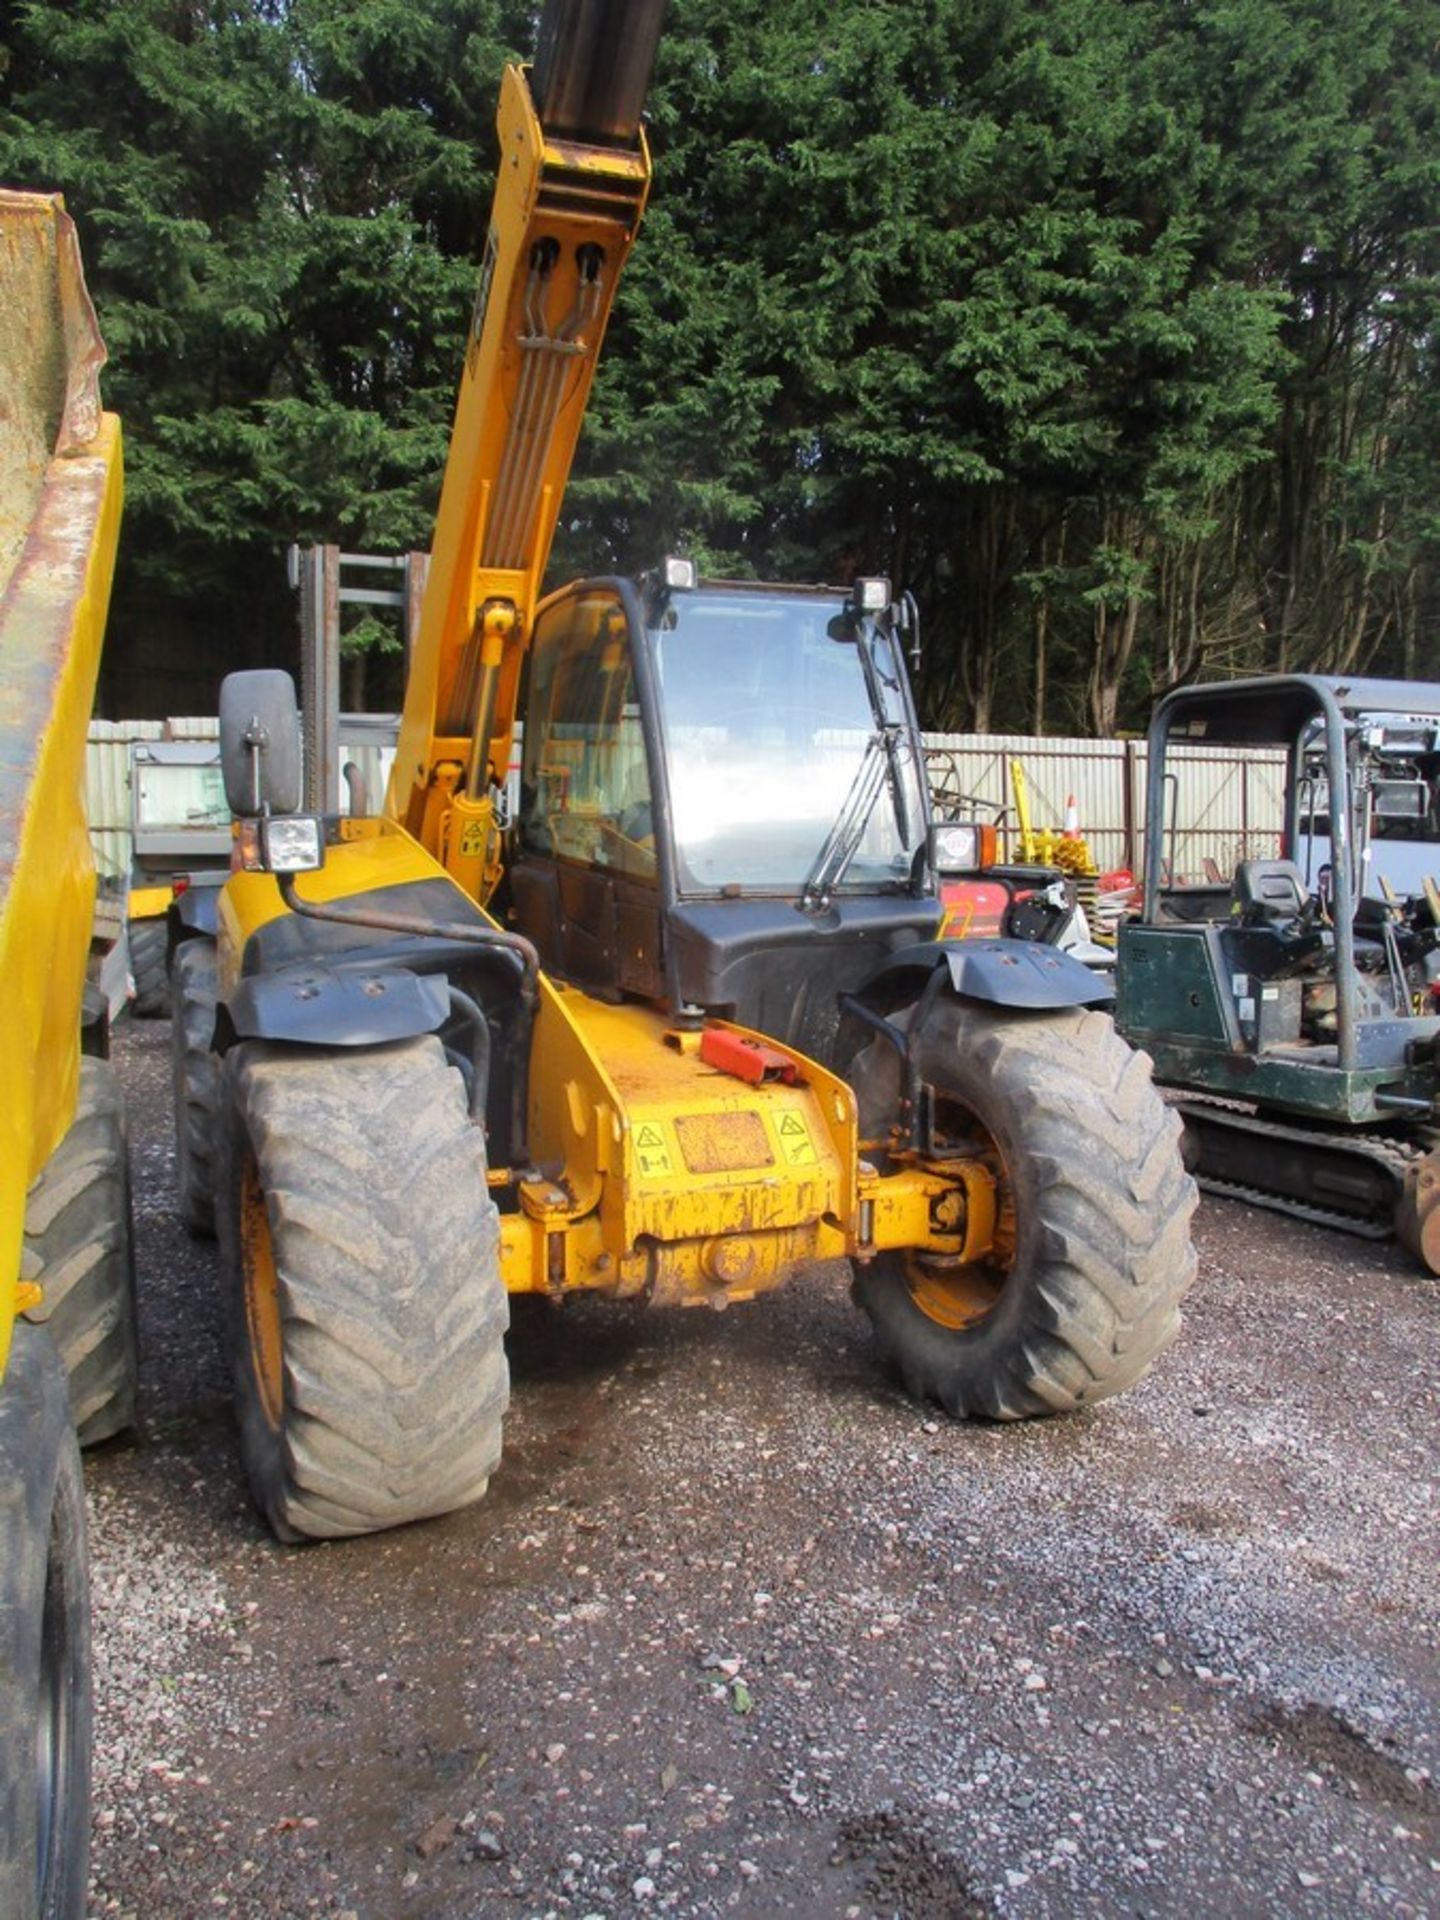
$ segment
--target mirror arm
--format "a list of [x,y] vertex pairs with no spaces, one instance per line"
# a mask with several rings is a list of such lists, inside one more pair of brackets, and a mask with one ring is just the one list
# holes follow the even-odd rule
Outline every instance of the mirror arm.
[[253,817],[264,817],[270,810],[263,801],[261,791],[261,754],[270,744],[269,735],[258,715],[253,715],[242,737],[243,743],[250,751]]

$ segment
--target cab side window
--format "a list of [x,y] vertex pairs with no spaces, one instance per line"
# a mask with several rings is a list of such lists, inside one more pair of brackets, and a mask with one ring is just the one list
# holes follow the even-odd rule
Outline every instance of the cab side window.
[[650,878],[656,873],[649,776],[624,609],[612,594],[588,593],[560,603],[540,618],[533,641],[522,767],[519,837],[523,851]]

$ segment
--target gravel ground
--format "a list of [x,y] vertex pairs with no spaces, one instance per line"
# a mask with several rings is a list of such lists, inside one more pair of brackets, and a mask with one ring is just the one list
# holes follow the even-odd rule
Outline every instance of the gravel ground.
[[1214,1201],[1196,1219],[1201,1268],[1181,1342],[1137,1391],[1088,1415],[1017,1428],[957,1427],[906,1401],[881,1371],[841,1270],[817,1269],[777,1297],[726,1313],[639,1313],[584,1301],[518,1316],[505,1463],[480,1509],[391,1536],[293,1551],[273,1545],[251,1509],[235,1461],[212,1248],[188,1240],[173,1212],[166,1031],[136,1025],[117,1047],[131,1105],[144,1348],[142,1441],[89,1458],[97,1625],[95,1915],[431,1917],[738,1913],[963,1920],[963,1916],[1440,1913],[1436,1506],[1440,1293],[1397,1253]]

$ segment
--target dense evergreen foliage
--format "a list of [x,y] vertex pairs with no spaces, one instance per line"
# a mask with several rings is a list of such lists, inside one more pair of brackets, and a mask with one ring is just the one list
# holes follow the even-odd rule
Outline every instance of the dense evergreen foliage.
[[[1440,0],[831,0],[673,0],[651,103],[656,193],[617,308],[556,555],[556,572],[641,564],[683,546],[714,571],[798,579],[884,570],[915,588],[927,615],[926,718],[936,724],[1104,730],[1140,721],[1153,694],[1182,677],[1287,666],[1440,675]],[[494,102],[503,60],[528,53],[534,9],[510,0],[33,0],[12,10],[0,55],[0,179],[61,188],[77,216],[112,361],[106,392],[127,423],[130,512],[117,626],[120,662],[156,622],[218,667],[288,616],[280,556],[293,538],[395,550],[426,543],[489,196]]]

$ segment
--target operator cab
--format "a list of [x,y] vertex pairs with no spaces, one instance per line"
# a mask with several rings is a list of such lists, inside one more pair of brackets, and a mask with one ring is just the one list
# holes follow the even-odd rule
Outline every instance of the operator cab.
[[645,998],[679,1015],[703,1009],[811,1045],[815,1020],[833,1017],[835,995],[859,984],[889,949],[933,936],[940,917],[927,857],[930,807],[902,649],[903,631],[884,582],[859,582],[852,591],[695,582],[689,563],[670,562],[638,583],[610,578],[570,586],[540,607],[529,652],[525,738],[509,885],[510,918],[538,946],[544,966],[594,993]]

